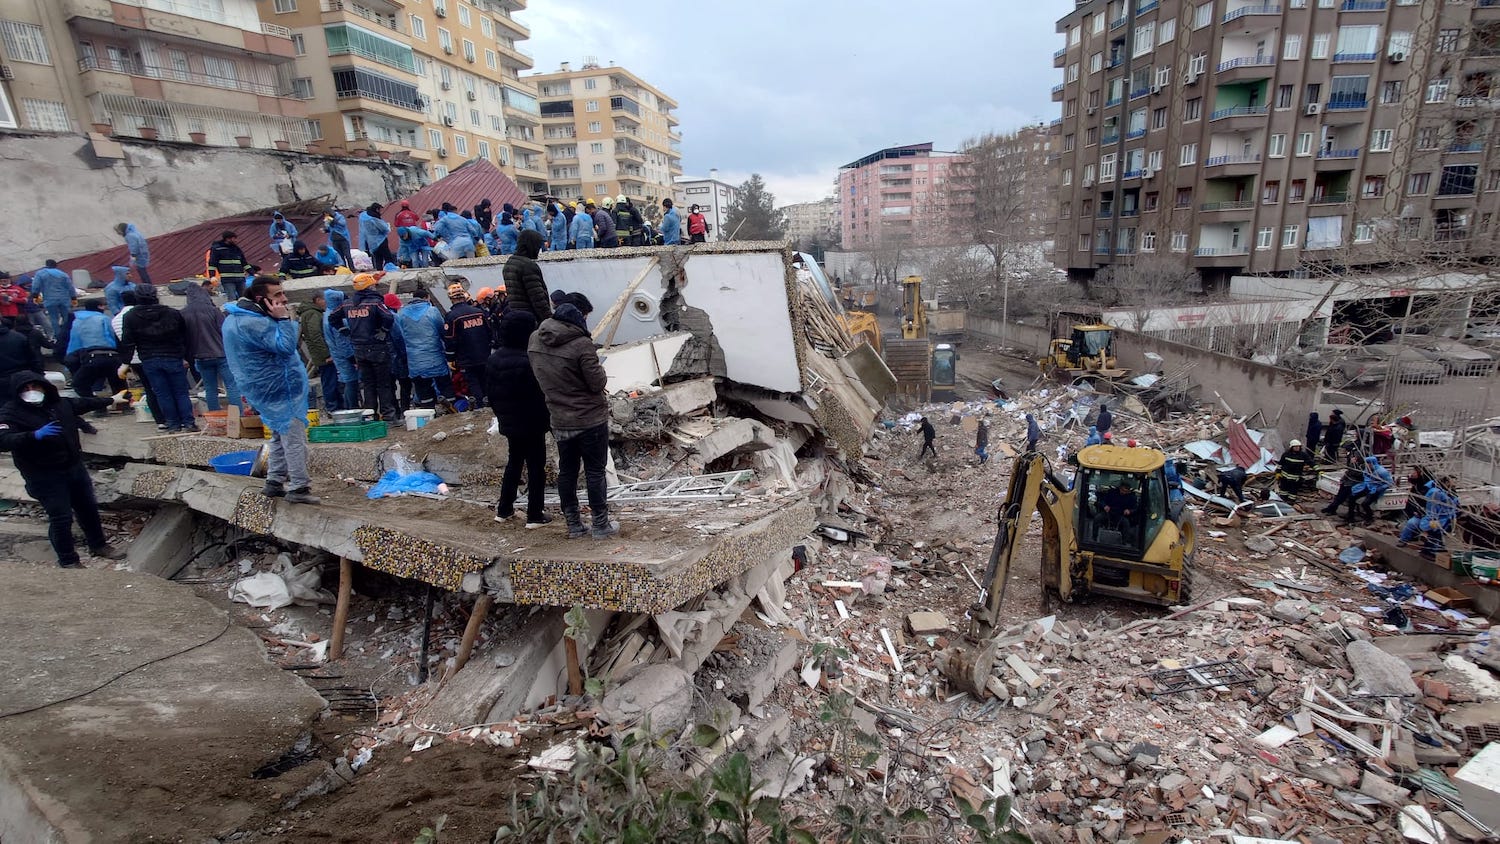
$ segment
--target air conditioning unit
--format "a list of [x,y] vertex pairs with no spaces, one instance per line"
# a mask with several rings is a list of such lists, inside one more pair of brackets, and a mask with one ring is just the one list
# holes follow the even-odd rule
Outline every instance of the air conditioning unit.
[[1188,71],[1184,73],[1183,84],[1186,85],[1193,85],[1197,84],[1200,74],[1192,71]]
[[470,101],[477,101],[477,93],[473,91],[467,91],[467,99]]
[[449,55],[453,55],[455,51],[452,46],[444,46],[443,49],[444,54]]
[[445,18],[447,15],[447,10],[445,5],[436,5],[434,8],[435,15],[440,18]]
[[445,126],[452,127],[455,123],[455,118],[448,116],[443,116],[443,123]]
[[1306,105],[1305,112],[1306,115],[1317,115],[1321,113],[1321,103],[1310,103]]
[[1091,116],[1095,115],[1097,111],[1097,107],[1088,107],[1086,110],[1087,115]]
[[441,89],[446,91],[452,89],[452,83],[448,81],[444,81],[440,83]]
[[0,79],[7,80],[14,80],[14,72],[10,65],[0,65]]
[[1404,53],[1393,53],[1388,56],[1389,63],[1400,63],[1405,61],[1406,57]]
[[437,148],[436,153],[437,157],[441,158],[445,158],[448,156],[448,152],[446,148]]
[[1149,179],[1153,178],[1156,172],[1153,168],[1145,168],[1142,172],[1142,179]]
[[1093,186],[1093,178],[1084,178],[1081,182],[1081,187],[1088,188]]

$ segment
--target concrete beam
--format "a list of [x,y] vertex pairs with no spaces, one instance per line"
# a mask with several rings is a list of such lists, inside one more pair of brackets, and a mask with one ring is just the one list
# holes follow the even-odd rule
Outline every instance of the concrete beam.
[[195,529],[195,516],[189,508],[180,504],[169,504],[159,509],[147,522],[140,533],[130,544],[127,551],[126,564],[130,571],[154,575],[166,579],[171,579],[185,566],[194,551],[192,540]]

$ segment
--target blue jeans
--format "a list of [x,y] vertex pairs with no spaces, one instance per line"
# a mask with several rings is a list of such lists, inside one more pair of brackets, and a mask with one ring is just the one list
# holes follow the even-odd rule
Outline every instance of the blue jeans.
[[347,409],[341,406],[342,395],[337,377],[337,367],[331,362],[319,366],[319,379],[321,387],[323,408],[328,411]]
[[137,260],[133,262],[134,267],[141,283],[149,285],[153,283],[149,275],[146,264]]
[[209,411],[221,410],[218,393],[218,388],[221,377],[223,382],[228,401],[231,405],[240,405],[242,401],[226,358],[216,358],[196,359],[195,364],[202,381],[205,394],[205,401]]
[[155,394],[157,406],[169,431],[181,429],[195,425],[186,371],[182,360],[174,358],[154,358],[143,360],[141,365],[147,374],[149,389]]
[[60,303],[46,303],[44,307],[54,339],[60,341],[65,345],[67,335],[66,332],[71,323],[72,315],[71,301]]

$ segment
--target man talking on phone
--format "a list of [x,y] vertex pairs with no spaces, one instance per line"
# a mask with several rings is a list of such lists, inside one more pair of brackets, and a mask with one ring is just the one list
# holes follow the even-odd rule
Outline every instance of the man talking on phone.
[[321,503],[311,492],[307,463],[308,451],[306,425],[308,410],[308,376],[298,352],[298,322],[293,320],[280,277],[259,277],[238,301],[228,304],[223,329],[225,353],[239,389],[249,404],[259,412],[263,423],[272,433],[269,449],[269,468],[263,493],[270,497],[284,497],[288,502],[313,505]]

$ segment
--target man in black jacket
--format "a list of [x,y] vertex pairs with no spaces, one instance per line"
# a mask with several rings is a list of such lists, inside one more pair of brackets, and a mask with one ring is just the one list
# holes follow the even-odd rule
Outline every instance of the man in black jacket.
[[28,333],[24,333],[13,329],[9,320],[0,319],[0,383],[8,383],[10,376],[23,371],[41,371],[43,367],[41,358]]
[[355,290],[354,297],[328,316],[329,326],[349,338],[359,372],[363,407],[374,410],[387,422],[393,423],[401,421],[401,412],[397,403],[392,365],[392,335],[396,316],[384,305],[384,298],[377,287],[378,281],[372,274],[362,273],[354,276],[352,283]]
[[[608,380],[580,309],[566,302],[557,308],[554,317],[543,322],[529,340],[528,350],[534,372],[546,401],[559,453],[558,492],[570,539],[592,534],[597,540],[619,534],[619,524],[608,517],[606,468],[608,459],[610,407],[604,392]],[[592,532],[582,524],[577,489],[580,463],[585,473],[588,498],[593,517]]]
[[49,518],[49,538],[62,568],[82,567],[72,533],[75,512],[93,556],[115,560],[125,557],[124,553],[110,544],[104,533],[92,481],[84,464],[78,432],[96,433],[94,428],[82,417],[84,413],[109,407],[112,399],[88,397],[61,399],[55,387],[37,372],[22,371],[10,377],[6,403],[0,407],[0,451],[8,451],[23,478],[27,492],[43,506]]
[[465,279],[459,278],[449,285],[448,292],[452,305],[445,318],[444,345],[451,365],[463,374],[471,410],[481,408],[486,400],[485,367],[494,343],[494,328],[487,314],[471,301],[464,287]]
[[237,242],[237,234],[232,230],[224,230],[220,239],[212,243],[208,251],[207,264],[210,269],[217,272],[227,299],[232,302],[242,295],[248,272],[249,264]]
[[549,294],[541,268],[536,259],[539,255],[544,242],[541,234],[530,229],[520,233],[516,253],[507,257],[502,272],[510,310],[527,311],[540,323],[553,315]]
[[491,406],[508,446],[508,457],[495,517],[497,521],[505,521],[513,517],[521,474],[524,467],[527,477],[526,528],[537,528],[552,521],[544,512],[546,452],[545,436],[550,427],[550,416],[541,388],[533,371],[527,351],[528,338],[537,328],[536,320],[527,312],[511,312],[501,319],[499,327],[500,346],[489,359],[484,369],[485,389],[492,398]]
[[305,278],[322,274],[322,266],[310,252],[304,241],[295,240],[292,252],[284,256],[279,267],[279,272],[291,278]]
[[181,312],[159,302],[157,291],[151,284],[136,284],[138,305],[127,312],[122,321],[122,334],[119,352],[122,360],[130,360],[133,354],[138,354],[147,379],[146,388],[153,393],[168,433],[197,431],[186,372],[187,348],[187,327]]
[[1324,451],[1325,459],[1331,462],[1336,462],[1339,458],[1339,453],[1347,428],[1341,409],[1336,408],[1331,411],[1329,420],[1324,429]]

